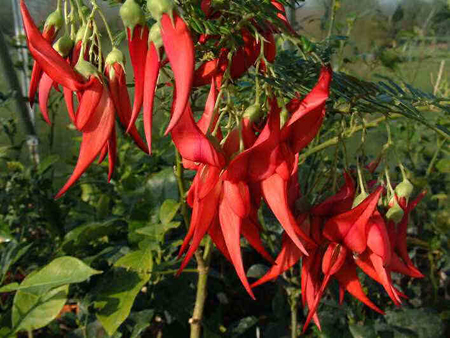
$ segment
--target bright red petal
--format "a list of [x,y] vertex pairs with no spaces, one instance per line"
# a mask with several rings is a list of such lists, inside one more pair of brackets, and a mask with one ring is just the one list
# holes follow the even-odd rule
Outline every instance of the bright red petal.
[[59,192],[55,198],[61,197],[79,178],[86,170],[99,154],[111,135],[115,120],[114,115],[114,106],[107,89],[105,88],[101,99],[92,117],[84,128],[83,135],[78,161],[72,175],[67,182]]
[[165,51],[171,65],[175,80],[175,89],[176,93],[174,96],[175,100],[174,102],[172,116],[166,131],[166,135],[179,123],[188,104],[192,86],[195,62],[195,56],[194,45],[187,26],[183,20],[178,14],[173,12],[173,22],[167,13],[162,15],[161,22],[161,34],[164,45]]
[[48,108],[47,106],[50,93],[53,86],[53,81],[48,75],[44,73],[42,76],[41,80],[39,83],[39,106],[43,117],[46,122],[51,126],[51,122],[48,113]]
[[255,298],[247,279],[242,260],[240,241],[240,236],[242,221],[242,219],[235,214],[225,199],[221,201],[219,208],[219,214],[220,224],[226,245],[233,265],[242,283],[249,294],[254,300]]
[[83,78],[79,74],[75,72],[62,56],[55,50],[53,48],[51,44],[43,38],[33,21],[24,1],[21,0],[20,5],[30,53],[45,73],[57,83],[73,91],[77,91],[83,89]]
[[148,47],[148,40],[149,30],[147,26],[136,25],[132,33],[128,27],[127,29],[128,43],[128,47],[133,68],[135,81],[134,103],[133,104],[132,116],[137,116],[139,113],[142,107],[144,96],[145,66]]
[[306,255],[308,254],[303,244],[298,237],[299,236],[306,242],[314,246],[315,244],[303,231],[297,224],[288,206],[287,191],[287,184],[279,175],[275,174],[260,183],[261,184],[263,195],[268,205],[283,227],[287,234],[299,249]]
[[287,235],[284,232],[283,236],[283,240],[280,252],[275,261],[275,264],[271,268],[264,276],[250,286],[253,288],[276,278],[284,272],[291,268],[295,263],[299,262],[300,258],[304,255]]

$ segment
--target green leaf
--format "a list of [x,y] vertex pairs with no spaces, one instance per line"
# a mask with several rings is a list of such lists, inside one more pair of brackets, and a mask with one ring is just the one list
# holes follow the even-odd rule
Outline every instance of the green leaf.
[[[41,328],[45,326],[55,319],[63,307],[66,302],[68,293],[69,285],[63,285],[56,288],[49,290],[45,288],[37,288],[25,290],[20,290],[15,294],[12,313],[12,322],[15,333],[16,332],[23,330],[29,331]],[[29,279],[33,278],[36,274],[33,274]]]
[[104,222],[100,223],[95,222],[86,224],[78,227],[66,234],[62,247],[65,252],[72,252],[78,247],[84,247],[90,244],[90,242],[94,241],[98,239],[112,234],[116,234],[119,228],[117,219],[112,219]]
[[153,266],[153,262],[151,252],[150,250],[144,250],[140,250],[132,252],[126,255],[121,258],[115,263],[114,267],[121,267],[126,269],[135,271],[140,272],[145,272],[147,273],[151,271]]
[[172,168],[167,168],[151,176],[149,180],[147,180],[146,185],[147,189],[154,200],[159,201],[163,201],[169,198],[174,199],[178,199],[178,190],[176,180]]
[[135,323],[133,327],[133,330],[130,338],[136,338],[141,337],[141,335],[145,329],[151,325],[151,321],[154,316],[155,310],[151,309],[142,311],[138,312],[134,312],[131,316],[130,314],[130,319],[134,321]]
[[160,219],[163,224],[167,224],[171,222],[176,215],[179,209],[181,204],[178,202],[172,199],[168,199],[166,200],[165,200],[160,209],[159,215]]
[[151,251],[147,249],[132,252],[124,256],[116,262],[112,271],[105,276],[98,299],[95,303],[95,307],[100,310],[97,314],[97,318],[102,324],[108,334],[113,335],[119,327],[126,319],[129,315],[135,299],[145,284],[149,281],[153,263]]
[[103,273],[100,271],[94,270],[78,259],[73,257],[66,256],[55,259],[41,270],[30,275],[18,286],[10,284],[0,289],[0,292],[8,292],[16,290],[28,290],[28,292],[36,292],[35,289],[39,289],[41,294],[45,293],[54,288],[67,284],[83,282],[93,275]]
[[6,223],[0,222],[0,244],[10,242],[13,240],[13,237],[10,230],[8,225]]
[[49,155],[51,156],[47,156],[44,160],[40,162],[37,169],[37,173],[40,175],[41,175],[47,171],[53,164],[57,163],[60,159],[59,155]]
[[442,159],[437,162],[436,167],[437,170],[442,173],[450,173],[450,159]]
[[164,234],[171,229],[173,229],[179,227],[181,223],[179,222],[169,222],[171,223],[163,224],[153,224],[136,230],[136,233],[147,236],[151,239],[155,241],[162,241],[163,239]]
[[394,330],[394,338],[415,337],[421,338],[432,337],[443,337],[443,324],[438,314],[431,310],[422,308],[420,309],[408,309],[404,308],[400,310],[388,311],[385,316],[386,320]]
[[269,269],[266,265],[260,264],[254,264],[248,269],[247,273],[247,277],[252,278],[260,278],[266,274]]
[[373,326],[369,325],[367,325],[349,324],[349,329],[353,337],[354,338],[377,338],[377,334]]
[[0,261],[0,279],[5,275],[12,265],[13,265],[31,248],[32,244],[28,244],[24,243],[18,244],[15,242],[8,242],[6,247],[3,251]]
[[258,318],[252,316],[250,317],[246,317],[240,320],[236,323],[234,324],[232,329],[231,330],[231,336],[234,337],[238,337],[247,331],[258,323]]

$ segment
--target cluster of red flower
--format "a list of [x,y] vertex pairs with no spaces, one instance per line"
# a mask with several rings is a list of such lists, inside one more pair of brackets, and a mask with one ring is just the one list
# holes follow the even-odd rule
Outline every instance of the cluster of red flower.
[[[101,161],[109,154],[111,178],[116,155],[115,114],[142,150],[151,152],[151,139],[153,104],[160,68],[170,63],[175,81],[171,117],[167,130],[181,155],[185,167],[197,172],[186,199],[193,210],[189,231],[180,250],[180,256],[187,251],[179,272],[186,266],[207,233],[217,247],[231,262],[248,293],[253,297],[252,287],[246,277],[240,249],[240,236],[244,236],[253,247],[274,265],[253,287],[275,278],[302,259],[302,300],[310,309],[305,328],[312,318],[319,326],[316,310],[322,295],[332,276],[339,282],[342,298],[345,290],[378,312],[382,312],[364,295],[356,271],[357,266],[382,285],[395,303],[400,304],[403,294],[392,285],[390,272],[398,272],[414,277],[423,277],[409,259],[406,249],[406,231],[409,213],[421,198],[409,203],[410,189],[400,189],[391,198],[390,212],[383,216],[377,209],[384,187],[373,188],[372,194],[355,197],[356,187],[350,174],[345,174],[345,184],[338,193],[308,211],[296,214],[295,205],[300,193],[298,181],[298,155],[317,135],[324,119],[332,75],[331,67],[323,66],[317,84],[304,99],[295,98],[283,108],[270,94],[264,104],[267,114],[263,114],[258,100],[246,110],[227,134],[223,136],[217,111],[219,92],[225,78],[238,79],[257,63],[260,72],[264,73],[268,64],[275,59],[276,47],[273,35],[280,30],[269,22],[263,28],[253,22],[254,29],[264,37],[264,42],[253,37],[247,29],[241,29],[244,45],[232,53],[224,47],[217,58],[203,62],[196,69],[194,44],[187,25],[179,15],[172,1],[147,1],[148,11],[157,23],[148,28],[142,8],[133,0],[126,0],[120,11],[127,33],[129,50],[135,78],[133,107],[126,86],[123,54],[115,47],[103,63],[98,42],[91,38],[92,18],[84,22],[74,43],[66,34],[51,46],[63,21],[61,11],[53,13],[45,25],[43,35],[39,32],[22,0],[21,5],[30,52],[36,61],[29,95],[31,104],[39,85],[39,103],[45,119],[49,122],[46,106],[50,89],[62,85],[70,119],[83,136],[78,162],[70,179],[56,196],[61,196],[82,174],[98,155]],[[256,215],[263,199],[284,228],[283,243],[279,257],[274,261],[264,248],[260,235],[261,229]],[[211,84],[202,118],[196,123],[189,102],[192,88]],[[283,7],[278,1],[270,1],[278,10],[279,26],[291,32]],[[220,16],[220,12],[211,8],[211,1],[202,0],[201,8],[208,19]],[[147,147],[139,136],[135,122],[142,108]],[[196,43],[200,45],[218,36],[201,35]],[[78,106],[75,112],[73,94],[78,98]]]

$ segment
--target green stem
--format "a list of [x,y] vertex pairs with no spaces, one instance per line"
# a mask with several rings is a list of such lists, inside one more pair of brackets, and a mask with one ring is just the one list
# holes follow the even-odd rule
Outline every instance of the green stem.
[[330,18],[329,23],[330,21],[327,37],[330,38],[332,34],[334,28],[334,24],[336,16],[337,8],[336,4],[336,0],[331,0],[331,6],[330,10],[331,10]]
[[363,178],[361,166],[359,159],[357,165],[357,170],[358,180],[361,191],[362,194],[367,195],[365,187],[365,180]]
[[86,24],[86,19],[83,13],[82,8],[83,4],[81,0],[75,0],[76,2],[77,9],[78,13],[79,16],[82,21],[83,25]]
[[298,330],[297,332],[298,326],[298,298],[294,291],[291,295],[290,299],[290,303],[291,323],[291,338],[297,338],[298,336]]
[[442,142],[439,142],[439,137],[437,143],[437,148],[435,152],[431,161],[430,162],[426,172],[426,177],[429,177],[438,158],[440,151],[446,142],[445,138]]
[[[316,146],[311,148],[304,153],[300,157],[300,163],[304,162],[308,157],[316,153],[338,144],[340,139],[339,136],[336,136]],[[355,133],[364,129],[370,129],[378,127],[381,123],[387,120],[387,117],[382,117],[367,123],[363,127],[362,125],[354,127],[348,131],[343,133],[341,139],[346,139],[352,137]],[[392,114],[389,119],[395,119],[401,116],[398,114]]]
[[98,6],[96,3],[95,6],[97,6],[98,9],[97,12],[99,14],[103,21],[112,46],[114,47],[115,46],[114,39],[111,29],[106,18],[104,14]]
[[[207,286],[208,276],[212,253],[212,244],[209,238],[203,256],[199,250],[195,251],[195,256],[197,263],[198,280],[197,283],[196,300],[192,316],[189,321],[191,327],[190,338],[200,338],[201,334],[202,322],[207,294]],[[184,179],[184,169],[182,165],[182,159],[177,150],[176,155],[176,170],[175,174],[177,181],[181,203],[181,212],[186,226],[189,226],[190,222],[189,213],[185,198],[186,189]]]

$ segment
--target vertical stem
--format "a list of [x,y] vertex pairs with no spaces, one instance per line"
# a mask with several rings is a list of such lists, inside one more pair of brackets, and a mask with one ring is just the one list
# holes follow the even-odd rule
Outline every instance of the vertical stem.
[[196,299],[193,314],[189,321],[191,326],[190,338],[200,338],[201,336],[202,321],[203,317],[205,303],[207,295],[207,285],[211,253],[212,244],[207,246],[208,251],[205,251],[205,255],[207,259],[204,260],[200,252],[198,250],[195,255],[197,262],[198,277]]
[[27,136],[27,142],[29,149],[32,162],[35,164],[39,164],[39,157],[37,149],[38,141],[35,128],[24,99],[22,89],[9,53],[9,49],[4,38],[2,30],[0,28],[0,62],[3,67],[3,71],[6,80],[15,94],[16,111],[20,117]]
[[[192,316],[189,321],[191,327],[190,338],[201,338],[202,321],[204,312],[205,303],[207,296],[207,283],[212,251],[212,244],[209,238],[203,256],[199,250],[195,251],[195,256],[197,263],[198,278],[195,304]],[[186,226],[189,226],[190,220],[188,208],[185,199],[185,193],[186,191],[184,179],[184,169],[182,165],[182,160],[180,154],[176,150],[176,164],[175,173],[179,190],[181,203],[181,212]]]
[[328,32],[327,37],[330,38],[333,32],[335,19],[336,17],[337,6],[336,5],[336,0],[331,0],[330,9],[330,13],[329,28]]
[[432,94],[436,96],[438,93],[440,84],[442,79],[442,75],[444,70],[445,62],[445,60],[442,60],[440,64],[440,66],[438,74],[434,88],[433,92],[434,93]]
[[298,301],[297,294],[296,296],[295,292],[291,295],[290,299],[290,303],[291,321],[291,338],[297,338],[298,336],[297,328],[298,328]]

